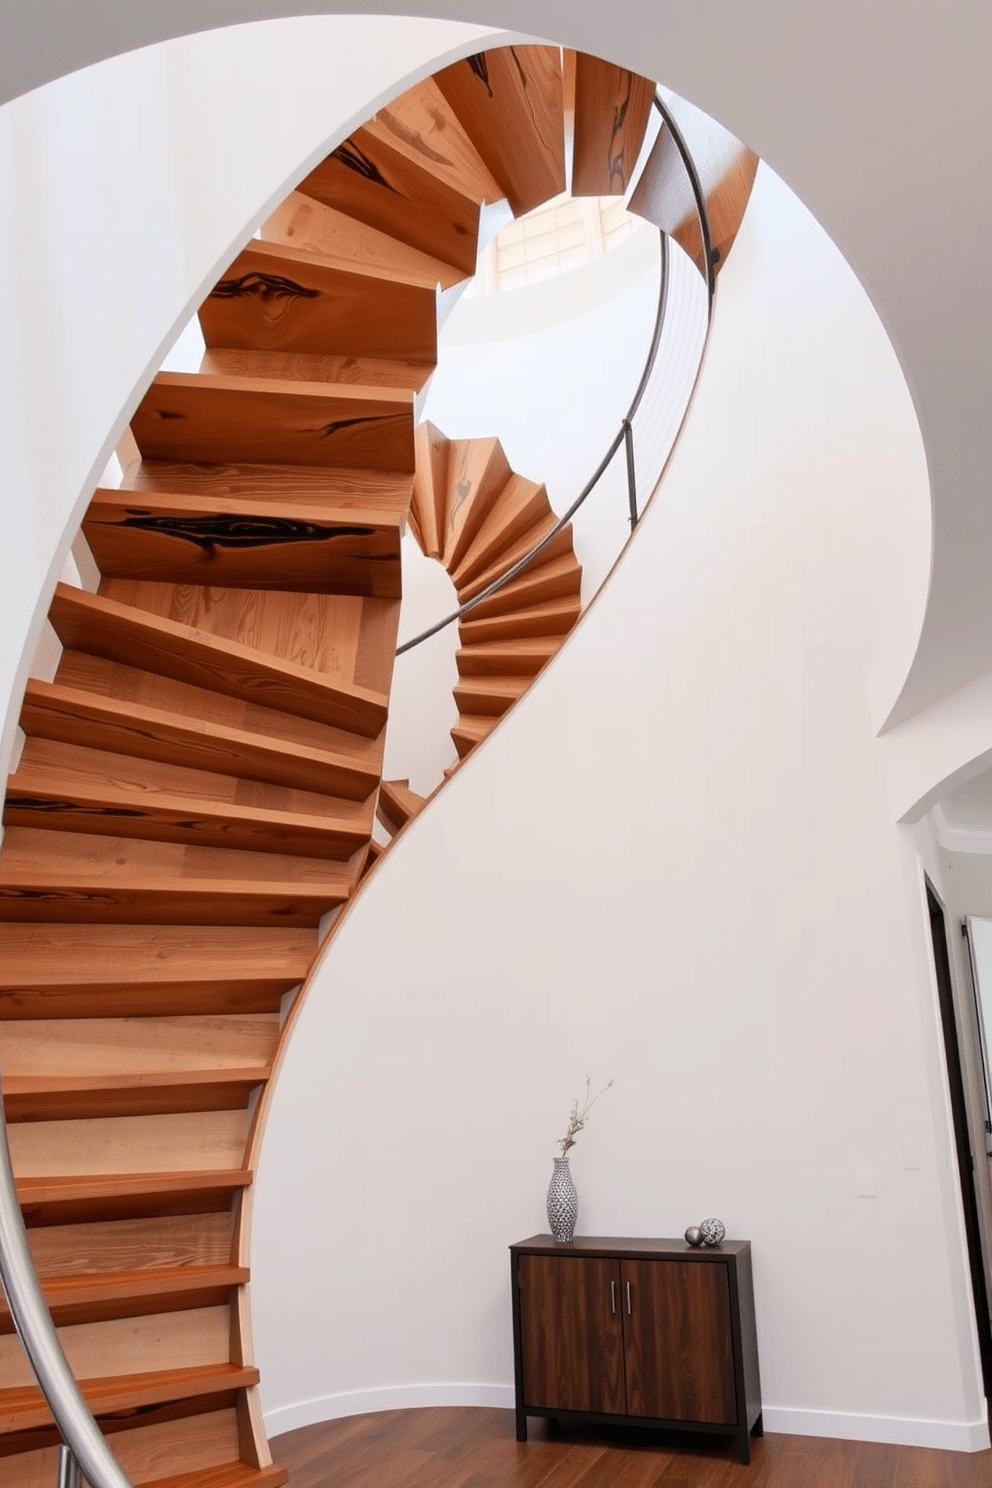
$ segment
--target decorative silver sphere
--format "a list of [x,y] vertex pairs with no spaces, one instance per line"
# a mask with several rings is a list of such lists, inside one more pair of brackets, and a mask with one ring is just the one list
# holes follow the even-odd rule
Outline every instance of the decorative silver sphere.
[[696,1248],[702,1245],[703,1241],[703,1237],[701,1229],[696,1226],[691,1226],[686,1229],[684,1237],[687,1243],[691,1247]]
[[725,1226],[718,1218],[707,1218],[700,1223],[699,1230],[703,1244],[710,1247],[718,1246],[726,1236]]

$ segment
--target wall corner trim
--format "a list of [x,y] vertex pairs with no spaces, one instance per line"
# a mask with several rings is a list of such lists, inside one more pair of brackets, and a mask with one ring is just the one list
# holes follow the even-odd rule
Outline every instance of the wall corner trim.
[[334,1394],[264,1411],[266,1431],[270,1438],[301,1427],[348,1416],[391,1410],[449,1406],[514,1408],[514,1390],[512,1385],[436,1383],[381,1387]]

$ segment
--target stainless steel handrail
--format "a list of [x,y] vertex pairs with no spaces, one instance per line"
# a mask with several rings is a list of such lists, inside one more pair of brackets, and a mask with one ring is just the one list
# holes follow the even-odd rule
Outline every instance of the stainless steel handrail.
[[80,1468],[91,1488],[133,1488],[111,1452],[84,1399],[63,1350],[34,1269],[16,1189],[10,1155],[2,1097],[0,1095],[0,1277],[19,1338],[68,1450],[60,1455],[59,1482],[67,1488],[77,1488]]
[[[639,517],[634,470],[632,421],[646,392],[655,363],[663,329],[668,296],[668,237],[661,232],[659,300],[653,335],[638,388],[615,436],[595,471],[575,500],[550,531],[526,554],[496,579],[458,608],[398,647],[395,654],[399,657],[444,630],[508,584],[531,564],[571,520],[595,488],[622,444],[626,444],[631,530]],[[707,294],[707,316],[712,317],[715,283],[711,232],[703,187],[682,133],[657,91],[652,102],[670,131],[688,178],[700,223]]]

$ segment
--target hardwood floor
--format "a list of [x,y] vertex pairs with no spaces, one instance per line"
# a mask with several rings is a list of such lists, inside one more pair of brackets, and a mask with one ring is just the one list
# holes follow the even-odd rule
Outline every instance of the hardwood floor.
[[290,1488],[493,1488],[705,1488],[987,1488],[992,1482],[992,1449],[974,1454],[773,1434],[752,1440],[752,1465],[741,1466],[732,1443],[723,1438],[604,1429],[594,1436],[574,1434],[531,1419],[528,1444],[515,1442],[512,1411],[486,1408],[440,1408],[377,1413],[322,1423],[285,1434],[271,1441],[275,1457],[290,1473]]

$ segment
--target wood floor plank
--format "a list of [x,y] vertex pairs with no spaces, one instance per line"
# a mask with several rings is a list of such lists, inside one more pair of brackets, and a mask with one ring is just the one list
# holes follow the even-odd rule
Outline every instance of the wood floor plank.
[[289,1469],[292,1488],[376,1488],[380,1485],[433,1488],[638,1488],[874,1488],[882,1483],[897,1488],[987,1488],[992,1478],[992,1451],[961,1453],[770,1434],[751,1442],[751,1466],[739,1463],[735,1444],[724,1437],[616,1429],[568,1430],[532,1419],[526,1445],[515,1442],[513,1413],[508,1410],[454,1407],[386,1412],[325,1422],[273,1438],[273,1455]]

